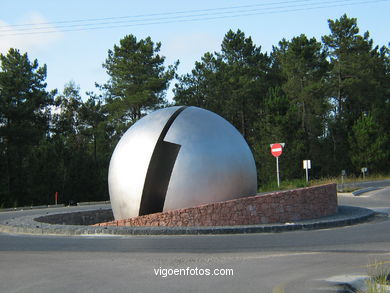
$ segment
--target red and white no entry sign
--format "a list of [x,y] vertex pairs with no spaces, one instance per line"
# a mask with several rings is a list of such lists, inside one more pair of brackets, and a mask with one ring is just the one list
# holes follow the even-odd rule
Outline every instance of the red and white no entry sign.
[[278,187],[280,187],[279,168],[279,162],[278,158],[282,153],[283,148],[285,145],[285,143],[275,143],[270,145],[271,149],[271,154],[275,157],[276,157],[277,176],[277,179]]
[[271,145],[271,154],[276,157],[279,157],[282,153],[282,145],[278,143],[276,143]]

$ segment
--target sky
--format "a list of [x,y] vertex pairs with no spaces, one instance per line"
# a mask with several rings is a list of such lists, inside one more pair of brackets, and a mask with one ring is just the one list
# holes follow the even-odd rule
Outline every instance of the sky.
[[[125,36],[132,33],[138,40],[150,36],[153,41],[162,43],[161,54],[166,57],[166,65],[172,64],[177,60],[181,61],[178,70],[179,74],[189,73],[194,66],[195,61],[199,61],[206,52],[220,51],[220,45],[225,34],[231,29],[235,32],[239,29],[252,38],[255,44],[262,47],[262,52],[268,52],[284,38],[290,39],[301,34],[320,40],[321,36],[329,34],[328,19],[338,19],[345,13],[350,17],[357,18],[361,34],[368,30],[376,45],[388,45],[390,40],[388,29],[390,25],[390,0],[329,0],[325,2],[317,0],[207,0],[188,1],[178,0],[151,1],[115,0],[69,0],[65,1],[33,0],[0,0],[0,53],[4,54],[11,48],[18,48],[22,53],[27,52],[30,60],[37,59],[40,65],[46,64],[48,69],[46,82],[48,90],[57,89],[61,92],[67,82],[74,81],[80,88],[80,92],[84,98],[87,91],[99,92],[95,87],[95,82],[104,84],[109,78],[102,65],[107,57],[107,52]],[[171,88],[167,94],[168,100],[172,98]]]

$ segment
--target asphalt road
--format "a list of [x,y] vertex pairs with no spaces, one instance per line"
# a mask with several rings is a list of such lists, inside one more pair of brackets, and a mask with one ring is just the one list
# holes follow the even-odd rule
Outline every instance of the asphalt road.
[[[0,234],[0,292],[276,292],[319,292],[317,288],[323,288],[322,292],[327,292],[327,285],[316,281],[337,275],[367,273],[367,265],[376,261],[390,261],[390,218],[385,214],[367,223],[347,227],[319,230],[258,234],[179,236],[73,237],[16,235]],[[385,188],[356,197],[345,195],[339,197],[340,204],[374,208],[379,211],[390,212],[390,188]],[[0,219],[14,216],[16,212],[0,213]],[[25,215],[43,211],[24,211],[16,213]],[[164,277],[168,272],[173,275]]]

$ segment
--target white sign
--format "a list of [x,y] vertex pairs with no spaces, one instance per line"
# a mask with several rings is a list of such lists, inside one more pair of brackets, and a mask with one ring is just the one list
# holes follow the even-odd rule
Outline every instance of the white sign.
[[309,178],[308,170],[311,169],[311,161],[309,160],[303,160],[303,167],[306,171],[306,181],[308,184]]
[[303,160],[303,168],[306,169],[311,169],[311,160]]

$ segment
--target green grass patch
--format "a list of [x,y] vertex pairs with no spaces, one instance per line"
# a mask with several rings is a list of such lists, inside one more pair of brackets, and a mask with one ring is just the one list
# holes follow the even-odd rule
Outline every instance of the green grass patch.
[[390,286],[390,277],[389,279],[390,271],[389,262],[377,262],[377,261],[372,264],[368,265],[368,270],[369,278],[367,281],[367,292],[370,293],[384,293],[388,292],[386,286]]
[[[258,191],[261,192],[268,192],[273,191],[293,189],[311,186],[315,186],[320,185],[329,184],[333,183],[342,184],[342,180],[340,175],[340,177],[330,177],[318,179],[310,180],[309,179],[309,183],[306,183],[306,179],[281,180],[279,188],[276,181],[277,180],[261,184]],[[344,184],[361,182],[368,181],[378,181],[383,180],[390,179],[390,175],[375,174],[377,175],[372,175],[364,177],[366,178],[352,176],[344,177]],[[352,187],[345,187],[342,192],[352,192],[360,188]]]
[[265,192],[281,190],[285,190],[299,188],[310,186],[306,183],[306,179],[294,179],[292,180],[285,180],[280,182],[280,187],[277,186],[277,182],[269,182],[264,184],[260,186],[259,191],[260,192]]
[[360,189],[361,188],[351,187],[343,187],[342,189],[338,190],[338,192],[345,193],[351,193],[355,191]]
[[[370,181],[379,181],[383,180],[390,179],[390,175],[376,174],[372,174],[374,175],[365,176],[365,178],[364,178],[361,176],[357,177],[352,175],[344,177],[344,183],[352,183]],[[341,176],[336,178],[338,184],[340,184],[342,183]]]

